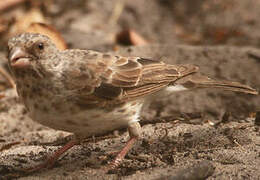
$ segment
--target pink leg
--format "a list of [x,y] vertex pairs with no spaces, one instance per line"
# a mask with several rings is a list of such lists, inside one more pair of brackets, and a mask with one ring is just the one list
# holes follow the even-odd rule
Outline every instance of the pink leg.
[[45,168],[53,166],[56,161],[60,156],[75,145],[78,144],[78,140],[73,139],[73,140],[70,141],[65,145],[61,148],[59,149],[47,159],[47,161],[35,167],[24,170],[27,173],[34,172],[39,170],[43,168]]
[[124,147],[120,152],[115,159],[111,164],[109,169],[113,169],[117,167],[121,162],[124,158],[125,156],[132,147],[139,137],[141,132],[141,127],[139,123],[137,122],[132,122],[128,124],[128,130],[130,137],[130,138]]
[[124,158],[125,156],[128,152],[133,146],[135,142],[136,142],[138,138],[136,137],[131,137],[127,142],[123,149],[122,149],[111,164],[110,167],[110,169],[113,169],[117,167],[121,162]]

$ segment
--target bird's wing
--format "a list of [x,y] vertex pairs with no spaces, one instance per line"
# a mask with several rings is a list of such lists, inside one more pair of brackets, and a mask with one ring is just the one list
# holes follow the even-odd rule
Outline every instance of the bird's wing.
[[83,88],[81,89],[82,95],[85,94],[83,99],[87,99],[83,101],[87,101],[90,102],[95,100],[101,102],[102,100],[109,101],[115,101],[122,102],[142,97],[158,91],[171,83],[171,84],[178,79],[185,76],[198,71],[198,67],[193,65],[174,65],[166,64],[162,62],[154,60],[137,57],[126,57],[116,56],[108,54],[104,54],[92,51],[88,51],[88,52],[85,56],[86,60],[84,65],[89,71],[88,79],[84,82],[86,82]]
[[[165,87],[176,80],[184,76],[197,71],[197,67],[192,65],[170,65],[159,61],[137,57],[127,58],[123,57],[119,57],[114,63],[107,67],[109,71],[110,69],[113,73],[108,77],[101,75],[101,77],[106,79],[101,86],[96,89],[96,94],[99,96],[105,95],[108,89],[104,88],[107,84],[122,89],[122,95],[117,97],[122,101],[126,100],[138,98],[156,92]],[[100,88],[103,91],[99,91]]]

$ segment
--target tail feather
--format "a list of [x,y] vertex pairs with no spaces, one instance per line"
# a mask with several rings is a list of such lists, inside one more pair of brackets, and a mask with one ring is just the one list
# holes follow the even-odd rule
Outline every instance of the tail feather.
[[257,95],[258,93],[258,91],[250,86],[244,85],[238,82],[224,81],[220,81],[212,79],[204,75],[198,73],[194,73],[194,74],[189,75],[178,80],[173,83],[176,85],[181,85],[188,89],[195,88],[220,88],[226,90],[239,92]]
[[259,92],[249,86],[241,84],[237,82],[230,82],[216,81],[215,83],[211,83],[199,84],[200,87],[205,88],[210,87],[215,88],[213,87],[217,88],[221,88],[225,90],[240,92],[251,94],[257,95],[258,93]]

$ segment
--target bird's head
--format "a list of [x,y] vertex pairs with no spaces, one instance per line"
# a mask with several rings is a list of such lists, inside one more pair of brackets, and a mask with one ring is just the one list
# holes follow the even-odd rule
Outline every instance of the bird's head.
[[24,72],[34,70],[32,71],[39,72],[40,68],[46,64],[50,63],[49,61],[53,58],[50,56],[52,56],[56,54],[58,50],[56,47],[47,36],[39,34],[28,33],[24,33],[19,35],[12,38],[8,41],[8,62],[10,67],[13,72],[21,71]]

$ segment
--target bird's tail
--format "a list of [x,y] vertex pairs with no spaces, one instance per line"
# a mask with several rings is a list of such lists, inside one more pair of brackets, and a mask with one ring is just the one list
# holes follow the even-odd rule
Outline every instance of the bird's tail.
[[225,90],[233,91],[251,94],[257,95],[258,93],[258,91],[250,86],[244,85],[238,82],[226,81],[220,81],[212,79],[204,75],[198,73],[194,73],[182,78],[181,78],[174,82],[175,85],[180,85],[188,89],[199,88],[221,88]]

